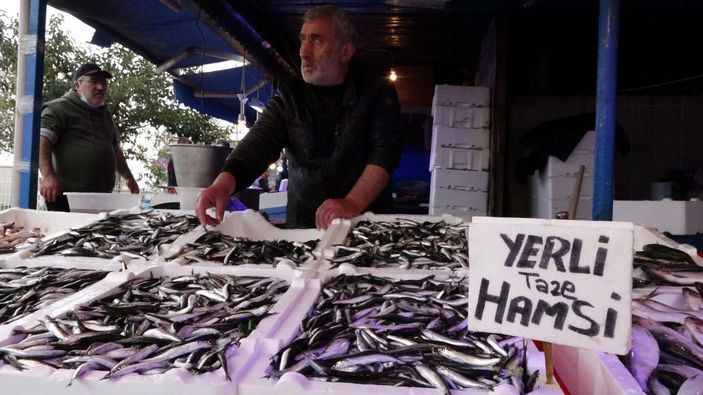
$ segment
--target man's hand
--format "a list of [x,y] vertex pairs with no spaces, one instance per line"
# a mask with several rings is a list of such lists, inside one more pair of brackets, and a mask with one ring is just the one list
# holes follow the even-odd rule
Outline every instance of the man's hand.
[[127,179],[127,185],[129,189],[132,194],[138,194],[140,191],[140,189],[136,181],[133,177]]
[[[230,195],[234,192],[236,185],[236,181],[233,175],[227,172],[221,172],[211,185],[200,193],[196,199],[196,215],[203,226],[209,225],[214,226],[218,225],[222,220],[224,215],[224,210]],[[216,217],[214,218],[207,214],[206,210],[215,206],[215,213]]]
[[351,218],[360,215],[363,208],[360,204],[348,197],[341,199],[327,199],[319,206],[316,212],[316,227],[319,229],[327,229],[333,220],[337,218]]
[[40,194],[44,197],[47,202],[54,202],[62,193],[60,185],[58,179],[55,175],[51,174],[43,177],[40,183]]

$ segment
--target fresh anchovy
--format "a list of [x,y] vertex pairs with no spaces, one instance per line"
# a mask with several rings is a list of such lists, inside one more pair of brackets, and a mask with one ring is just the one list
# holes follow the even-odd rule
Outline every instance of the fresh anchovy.
[[[314,380],[353,382],[379,385],[424,387],[435,388],[445,394],[451,389],[480,388],[489,390],[509,379],[516,381],[516,390],[529,386],[524,380],[535,380],[534,376],[527,375],[525,345],[518,341],[502,342],[511,338],[462,330],[448,331],[465,321],[468,314],[468,304],[453,306],[445,302],[464,297],[467,293],[465,282],[459,279],[437,280],[432,276],[415,280],[394,280],[370,275],[350,276],[340,275],[327,282],[322,289],[310,315],[303,320],[299,336],[272,357],[268,376],[275,379],[289,372],[296,372]],[[410,295],[416,296],[412,298],[397,297],[383,298],[382,295]],[[440,370],[437,366],[443,366],[450,370]]]
[[[116,293],[80,306],[57,318],[46,316],[36,327],[15,330],[16,335],[26,335],[23,340],[0,349],[0,362],[22,369],[24,363],[39,361],[57,369],[75,369],[72,381],[92,370],[103,371],[105,378],[114,379],[130,374],[157,374],[176,366],[183,366],[195,374],[221,369],[229,381],[228,365],[225,356],[228,350],[238,347],[239,341],[256,327],[287,288],[285,281],[273,278],[241,277],[213,274],[205,274],[170,278],[136,278],[124,283]],[[199,290],[226,294],[222,301],[215,301],[201,295]]]
[[419,222],[408,219],[398,218],[397,221],[390,222],[384,221],[361,221],[351,230],[342,244],[335,246],[335,256],[329,259],[333,267],[346,263],[361,267],[383,267],[425,269],[455,269],[468,267],[468,240],[465,234],[469,224],[450,225],[443,221],[435,222]]
[[647,329],[655,338],[659,344],[661,349],[676,353],[676,355],[699,366],[703,366],[703,348],[692,342],[687,338],[676,331],[668,327],[645,318],[633,317],[633,322]]
[[632,345],[629,353],[624,358],[625,365],[632,374],[642,390],[646,392],[648,379],[657,366],[659,361],[659,347],[656,340],[647,329],[637,325],[633,325],[631,333],[632,339]]
[[430,383],[436,388],[444,395],[450,395],[451,393],[449,389],[441,376],[435,371],[429,367],[425,365],[421,364],[416,364],[415,368],[422,377]]
[[703,282],[703,268],[695,271],[670,271],[652,268],[646,268],[645,271],[654,277],[672,284],[683,285],[693,285],[698,282]]
[[682,291],[684,299],[691,309],[694,310],[703,311],[703,299],[698,291],[693,290],[689,288],[683,288]]
[[168,213],[151,211],[138,214],[110,215],[89,225],[73,229],[57,237],[39,242],[32,249],[32,257],[47,255],[81,256],[111,259],[122,254],[147,258],[159,253],[158,249],[160,245],[172,242],[180,236],[193,230],[199,223],[197,218],[193,215],[175,215]]
[[18,225],[13,222],[6,222],[4,223],[0,223],[0,253],[6,253],[15,251],[17,246],[20,245],[26,241],[31,242],[37,242],[42,236],[41,229],[35,228],[29,231],[23,229],[23,227]]
[[445,366],[436,366],[436,371],[456,384],[461,386],[465,388],[477,388],[479,389],[490,390],[492,387],[480,381],[465,376]]
[[703,375],[698,375],[688,379],[682,384],[677,393],[677,395],[703,395]]
[[107,276],[108,272],[104,271],[42,267],[19,267],[10,269],[0,269],[0,325],[13,322],[56,301],[66,297],[101,280]]
[[703,346],[703,320],[693,317],[689,317],[684,320],[684,326],[699,345]]
[[319,240],[311,240],[303,243],[284,240],[251,240],[247,238],[230,236],[217,231],[207,231],[194,242],[188,244],[177,254],[172,255],[168,259],[175,259],[181,257],[188,262],[220,262],[226,265],[261,264],[275,265],[282,260],[288,260],[298,265],[315,258],[313,251]]

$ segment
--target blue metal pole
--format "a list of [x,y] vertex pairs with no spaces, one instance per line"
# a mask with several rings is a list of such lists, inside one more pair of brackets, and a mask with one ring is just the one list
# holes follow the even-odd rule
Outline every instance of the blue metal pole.
[[614,149],[616,117],[617,59],[619,11],[619,0],[600,0],[598,40],[599,44],[597,72],[596,115],[596,148],[594,162],[595,167],[594,176],[594,198],[592,212],[593,220],[599,220],[608,221],[612,220],[613,198]]
[[16,93],[16,124],[15,133],[21,133],[15,136],[15,155],[13,179],[12,205],[24,208],[37,208],[38,154],[44,63],[45,21],[47,0],[21,0],[18,57],[18,63]]

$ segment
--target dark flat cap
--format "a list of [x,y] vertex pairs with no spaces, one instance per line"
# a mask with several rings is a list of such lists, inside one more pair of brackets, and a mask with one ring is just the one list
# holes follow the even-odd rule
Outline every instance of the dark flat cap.
[[90,75],[98,73],[102,73],[106,78],[112,78],[112,74],[102,69],[97,65],[93,63],[85,63],[76,69],[73,75],[73,80],[76,81],[81,77],[85,75]]

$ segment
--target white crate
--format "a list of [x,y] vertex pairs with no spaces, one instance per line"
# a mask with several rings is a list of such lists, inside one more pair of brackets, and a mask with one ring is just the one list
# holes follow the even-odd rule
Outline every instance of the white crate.
[[[333,223],[328,230],[333,233],[334,243],[328,245],[329,247],[325,250],[317,270],[318,278],[325,279],[330,275],[330,268],[333,266],[329,259],[335,256],[335,245],[339,245],[343,244],[348,234],[358,223],[363,221],[376,222],[397,222],[403,220],[415,221],[419,223],[430,222],[434,223],[442,221],[449,225],[468,225],[469,221],[465,212],[463,217],[447,214],[429,215],[395,214],[375,214],[371,212],[367,212],[354,218]],[[405,276],[415,273],[425,273],[421,275],[428,275],[429,272],[436,273],[438,269],[419,269],[411,268],[407,269],[387,268],[376,268],[358,267],[348,263],[341,263],[333,272],[337,273],[356,274],[373,272],[379,275],[384,275],[396,273],[401,273]]]
[[491,95],[490,87],[480,86],[466,86],[444,85],[435,85],[435,91],[432,105],[454,106],[481,107],[490,107]]
[[[37,394],[106,394],[167,395],[193,393],[219,395],[235,393],[243,371],[250,363],[259,339],[272,339],[291,337],[296,333],[290,333],[303,318],[319,293],[319,281],[295,278],[295,273],[285,270],[260,269],[228,267],[218,273],[240,276],[273,277],[286,281],[290,286],[271,309],[270,315],[263,319],[247,337],[241,340],[241,346],[228,352],[227,363],[232,381],[227,381],[221,370],[195,375],[184,369],[172,369],[162,374],[152,375],[131,374],[115,380],[100,380],[106,372],[90,371],[67,387],[74,370],[59,369],[59,370],[33,365],[21,372],[8,365],[0,366],[0,384],[5,388],[17,388],[16,393]],[[110,281],[104,280],[90,292],[81,291],[75,295],[71,304],[63,303],[58,309],[53,305],[37,313],[37,317],[51,316],[58,317],[69,311],[79,304],[87,304],[94,300],[108,296],[120,291],[120,285],[135,277],[143,278],[190,275],[199,267],[169,267],[155,266],[137,273],[112,273]],[[17,336],[0,338],[1,345],[12,344],[20,340]],[[0,326],[0,335],[12,334]],[[36,324],[37,318],[31,324]]]
[[450,215],[459,217],[463,218],[469,222],[473,216],[487,216],[487,209],[461,206],[453,206],[446,206],[438,207],[430,206],[428,209],[428,213],[431,215]]
[[429,170],[431,171],[435,168],[441,168],[461,170],[488,170],[490,165],[490,151],[485,149],[475,149],[438,147],[437,149],[433,149],[430,153]]
[[449,148],[478,148],[489,149],[490,145],[490,129],[476,129],[456,128],[438,125],[433,125],[432,150],[440,147]]
[[[569,199],[576,194],[576,189],[578,185],[578,178],[574,176],[552,177],[543,177],[536,173],[530,177],[530,183],[531,195],[543,199],[559,199],[557,200]],[[580,198],[593,199],[593,178],[591,175],[582,177],[579,194]]]
[[[311,240],[319,240],[315,250],[311,253],[315,256],[319,256],[321,251],[328,245],[333,234],[315,229],[281,229],[271,224],[257,211],[248,209],[244,211],[226,213],[222,223],[213,229],[235,238],[244,237],[253,240],[283,240],[299,242],[307,242]],[[190,232],[181,236],[172,243],[161,248],[160,255],[165,259],[173,259],[169,262],[175,264],[188,264],[183,257],[177,257],[184,247],[194,242],[206,232],[202,227],[198,227]],[[301,264],[300,269],[314,270],[317,265],[316,259],[312,258]],[[276,266],[286,266],[290,269],[298,269],[294,262],[282,260]],[[201,262],[200,265],[217,267],[222,266],[222,262]],[[259,267],[259,264],[244,264],[237,267]]]
[[434,168],[431,174],[431,189],[438,189],[442,188],[466,191],[488,191],[490,174],[489,172],[481,170],[459,170],[438,168]]
[[[257,346],[257,357],[252,359],[250,364],[244,367],[247,371],[243,375],[238,388],[238,395],[280,394],[295,395],[327,395],[331,394],[344,395],[382,394],[389,395],[434,395],[438,393],[436,388],[374,385],[345,382],[328,382],[311,380],[298,373],[286,373],[277,379],[268,377],[272,356],[295,339],[300,330],[300,324],[305,315],[299,319],[286,321],[285,325],[289,327],[285,332],[294,334],[290,338],[275,342],[270,339],[259,339]],[[531,342],[527,343],[528,371],[540,370],[540,382],[544,383],[544,357]],[[374,272],[379,276],[400,279],[421,279],[427,277],[427,273],[410,273],[406,270],[396,270],[395,273],[387,272],[381,274]],[[355,275],[366,275],[369,271],[361,271],[336,270],[327,272],[319,279],[322,283],[340,274]],[[506,384],[495,387],[491,393],[497,395],[516,395],[515,388]],[[474,395],[485,394],[485,390],[452,390],[453,395]],[[436,279],[444,280],[448,278],[456,278],[456,274],[447,271],[433,273]],[[541,389],[534,392],[536,394],[563,394],[561,390],[553,386],[545,392]],[[298,311],[309,311],[312,304],[296,307]],[[426,216],[419,216],[416,218],[428,220]],[[393,219],[389,214],[386,218]],[[317,297],[311,302],[316,303]],[[372,215],[373,218],[381,218]]]
[[[90,213],[108,212],[119,209],[127,209],[140,206],[141,194],[121,193],[96,193],[74,192],[63,193],[67,196],[71,212]],[[179,196],[175,194],[161,193],[153,193],[151,204],[153,206],[164,203],[175,203],[180,201]]]
[[429,206],[437,208],[444,207],[448,208],[463,207],[469,209],[473,209],[485,212],[487,211],[488,203],[488,193],[481,191],[466,191],[442,188],[438,188],[436,189],[431,189],[430,196]]
[[690,234],[703,233],[703,201],[678,201],[672,200],[650,201],[633,201],[615,200],[613,203],[613,220],[631,222],[655,228],[663,232],[665,231],[677,235],[685,235]]
[[556,375],[570,395],[600,395],[604,394],[615,395],[644,395],[636,381],[615,355],[567,346],[553,344],[552,353]]
[[[530,216],[533,218],[537,218],[554,219],[556,214],[562,211],[569,212],[571,208],[571,199],[548,199],[532,196],[531,201],[531,209]],[[569,219],[586,220],[592,220],[592,208],[593,200],[590,198],[579,198],[578,206],[576,212],[575,218],[571,218]]]
[[42,234],[46,236],[60,231],[87,225],[97,220],[102,217],[95,214],[81,214],[62,212],[45,211],[17,208],[11,208],[0,212],[0,222],[14,222],[16,226],[20,226],[29,231],[35,228],[39,228]]
[[570,177],[575,176],[578,174],[580,166],[584,165],[584,176],[593,176],[594,170],[594,153],[585,151],[573,151],[566,161],[562,161],[558,158],[553,156],[548,157],[546,166],[544,171],[541,175],[545,177]]
[[439,105],[432,108],[433,125],[438,125],[450,127],[467,128],[481,129],[482,128],[489,128],[491,123],[491,113],[490,108],[480,107],[472,107],[444,106]]
[[595,131],[587,131],[576,146],[573,151],[577,152],[582,151],[595,152],[595,138],[596,136]]

